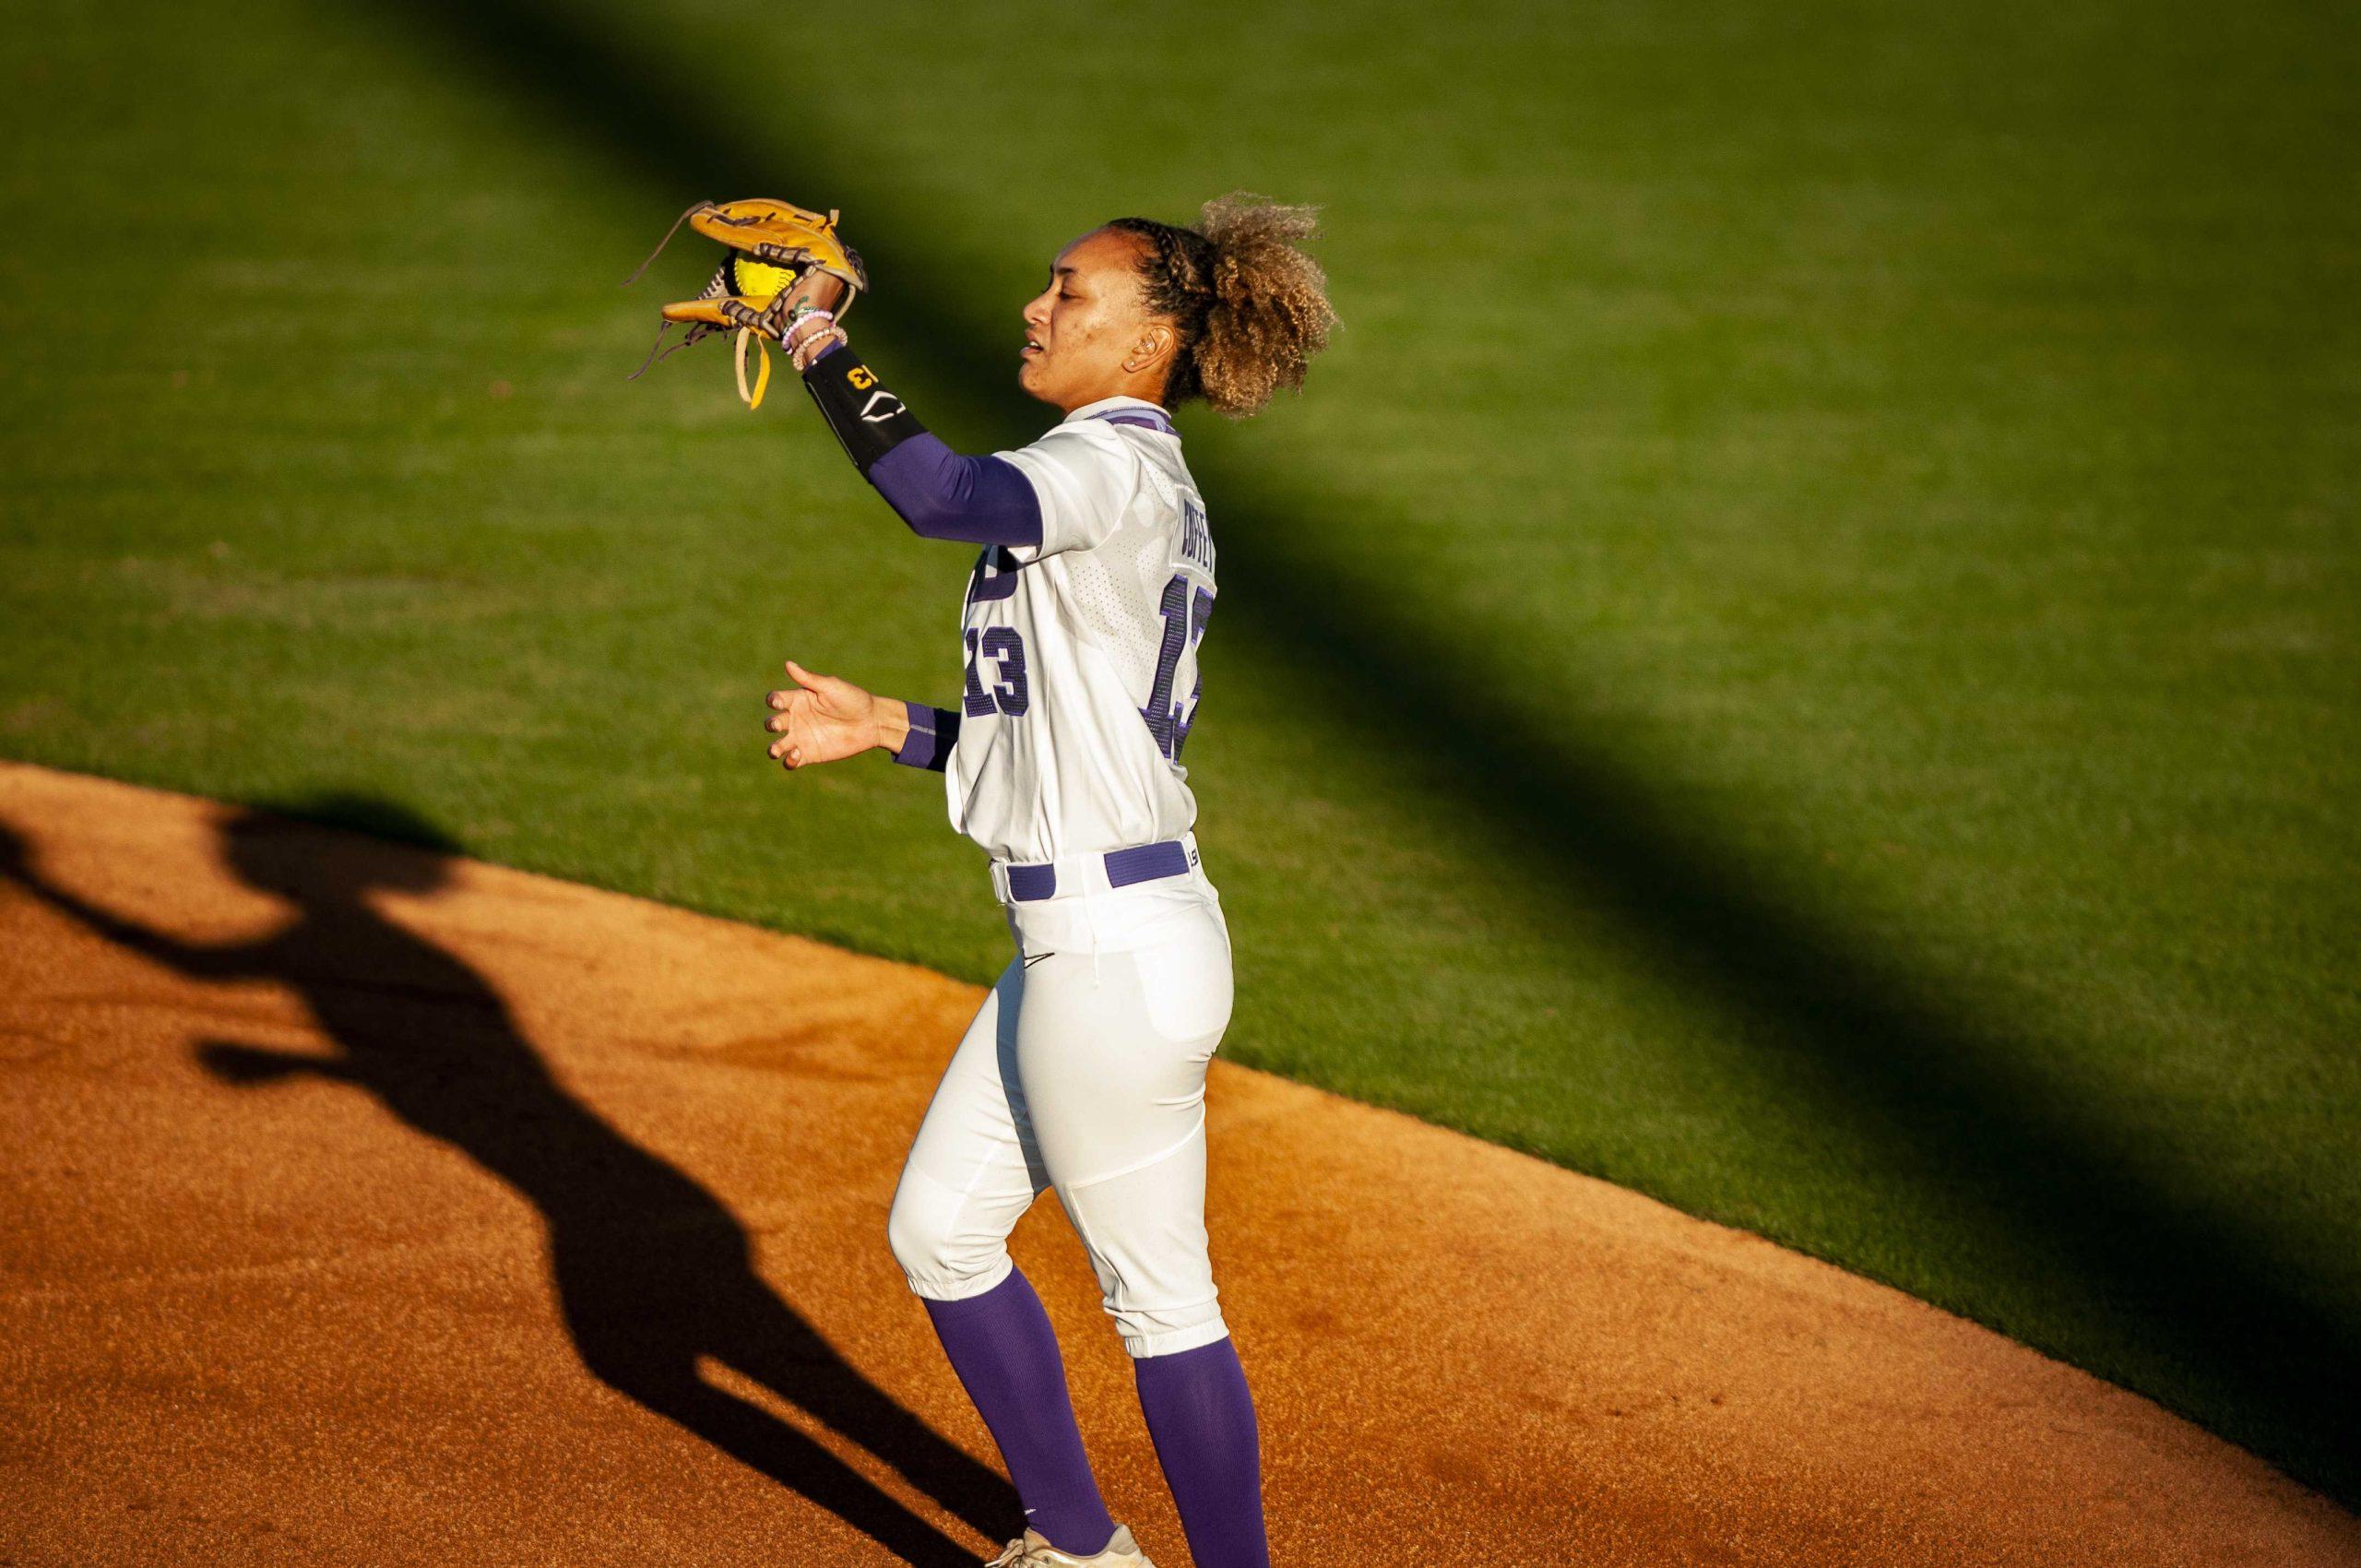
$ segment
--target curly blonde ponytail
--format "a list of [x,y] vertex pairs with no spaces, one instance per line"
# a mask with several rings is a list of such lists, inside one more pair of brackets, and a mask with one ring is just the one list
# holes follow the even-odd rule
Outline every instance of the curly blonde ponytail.
[[1228,418],[1244,418],[1263,410],[1277,390],[1300,388],[1311,356],[1324,347],[1335,317],[1326,297],[1324,273],[1300,245],[1317,235],[1314,208],[1280,205],[1241,191],[1204,204],[1199,228],[1190,229],[1138,218],[1117,219],[1106,227],[1143,240],[1140,271],[1148,306],[1173,320],[1180,336],[1164,400],[1169,405],[1196,397]]

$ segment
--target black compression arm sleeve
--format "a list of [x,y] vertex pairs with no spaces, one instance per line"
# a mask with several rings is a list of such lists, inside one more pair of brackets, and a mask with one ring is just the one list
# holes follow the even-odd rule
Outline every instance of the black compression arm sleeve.
[[884,387],[848,345],[827,350],[804,374],[804,386],[864,478],[878,460],[901,443],[924,433],[924,427],[896,395]]

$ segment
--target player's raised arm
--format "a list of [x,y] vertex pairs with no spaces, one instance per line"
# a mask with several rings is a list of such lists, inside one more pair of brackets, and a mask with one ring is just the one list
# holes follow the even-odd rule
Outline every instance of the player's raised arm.
[[815,312],[789,329],[789,344],[815,404],[860,472],[920,537],[984,545],[1037,546],[1042,540],[1042,516],[1034,488],[1015,467],[1001,457],[962,456],[927,431],[908,407],[845,342],[842,330]]
[[842,276],[814,267],[759,310],[730,299],[713,303],[745,331],[779,341],[824,418],[860,472],[919,537],[985,545],[1038,546],[1042,539],[1042,510],[1034,490],[1016,467],[997,457],[963,457],[928,431],[907,406],[849,347],[839,320],[854,291]]
[[[1014,467],[1000,457],[962,456],[927,431],[908,407],[851,349],[834,314],[823,304],[801,303],[791,306],[783,343],[820,412],[860,472],[919,537],[988,545],[1035,546],[1042,540],[1040,505],[1031,486]],[[825,279],[813,291],[822,298],[831,291]]]
[[766,702],[773,712],[764,727],[776,737],[767,754],[789,770],[884,749],[904,765],[943,771],[958,736],[959,710],[939,708],[875,695],[838,677],[813,673],[789,659],[784,668],[795,685],[769,692]]

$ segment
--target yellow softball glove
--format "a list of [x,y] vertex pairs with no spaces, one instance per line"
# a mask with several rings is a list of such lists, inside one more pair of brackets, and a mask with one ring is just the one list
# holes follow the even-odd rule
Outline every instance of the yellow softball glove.
[[[860,256],[837,236],[838,212],[822,214],[766,197],[722,203],[700,202],[687,209],[626,284],[637,281],[683,222],[730,248],[718,271],[696,299],[664,305],[656,344],[634,378],[671,352],[719,332],[735,329],[738,390],[749,408],[759,408],[770,377],[770,362],[765,341],[780,341],[791,323],[789,309],[803,283],[816,273],[840,279],[844,286],[832,312],[839,319],[869,284]],[[759,371],[750,387],[746,362],[750,342],[759,357]],[[686,325],[686,334],[668,348],[664,340],[674,325]]]

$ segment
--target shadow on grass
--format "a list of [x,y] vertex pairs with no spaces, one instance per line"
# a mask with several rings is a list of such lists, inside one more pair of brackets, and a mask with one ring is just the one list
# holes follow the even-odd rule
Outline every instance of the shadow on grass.
[[[604,1384],[862,1530],[906,1563],[931,1568],[972,1568],[976,1557],[785,1420],[712,1383],[699,1366],[708,1357],[870,1452],[990,1539],[1017,1533],[1023,1515],[1013,1490],[997,1474],[935,1432],[848,1363],[753,1268],[752,1238],[718,1198],[678,1168],[625,1137],[557,1083],[492,985],[461,958],[377,913],[367,897],[375,889],[430,892],[447,875],[444,857],[251,814],[224,828],[223,857],[247,885],[291,904],[296,919],[254,942],[193,944],[134,924],[39,879],[0,826],[0,870],[53,907],[138,955],[196,980],[265,980],[293,989],[339,1052],[333,1060],[224,1041],[199,1047],[203,1065],[223,1082],[243,1087],[316,1075],[367,1092],[408,1126],[462,1153],[535,1206],[546,1229],[550,1274],[565,1328],[585,1368]],[[432,825],[387,801],[338,797],[295,806],[300,815],[366,825],[410,845],[452,849]]]
[[[1287,553],[1300,517],[1335,508],[1337,498],[1285,490],[1267,473],[1192,458],[1213,505],[1224,551],[1224,636],[1251,638],[1299,682],[1306,723],[1337,727],[1330,754],[1398,770],[1397,715],[1419,715],[1419,752],[1450,764],[1418,776],[1461,818],[1485,823],[1504,859],[1556,897],[1616,913],[1673,974],[1718,1001],[1744,1038],[1769,1042],[1796,1093],[1884,1155],[1891,1178],[1977,1219],[2008,1251],[2002,1265],[2050,1282],[2061,1323],[2085,1310],[2128,1324],[2148,1374],[2113,1368],[2348,1502],[2361,1499],[2361,1453],[2349,1441],[2361,1380],[2355,1328],[2276,1276],[2266,1247],[2225,1219],[2195,1212],[2129,1171],[2106,1127],[2073,1112],[1991,1042],[1994,1031],[1912,972],[1907,954],[1884,933],[1815,918],[1717,825],[1670,808],[1632,766],[1513,706],[1403,606],[1344,599],[1314,561]],[[784,98],[765,105],[772,124],[794,128],[791,160],[764,125],[725,110],[687,58],[652,59],[585,14],[541,0],[384,0],[446,53],[456,45],[501,90],[528,99],[551,118],[554,134],[648,187],[650,214],[665,217],[692,199],[771,193],[845,208],[890,290],[864,310],[862,338],[898,378],[919,379],[892,359],[923,360],[936,415],[997,429],[1014,395],[1006,344],[1018,301],[970,302],[964,280],[931,264],[919,224],[860,192],[851,148],[834,147]],[[2052,1335],[2051,1348],[2100,1365],[2113,1360],[2105,1333]]]

